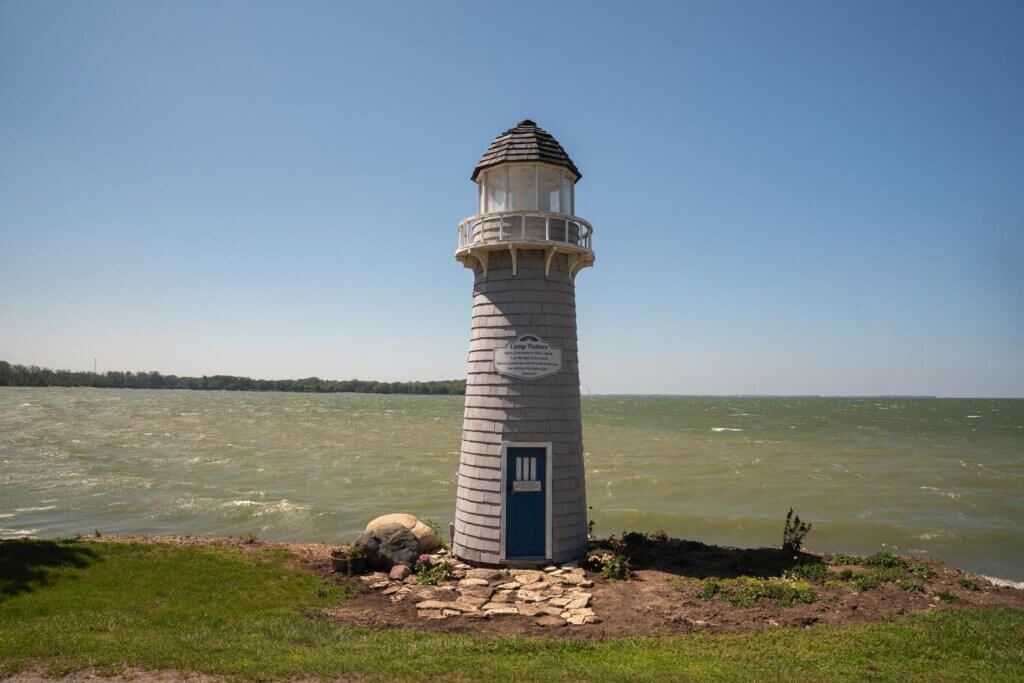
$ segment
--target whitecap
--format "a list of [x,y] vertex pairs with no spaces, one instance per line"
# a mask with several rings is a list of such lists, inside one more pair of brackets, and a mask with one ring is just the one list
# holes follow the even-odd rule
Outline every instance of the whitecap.
[[983,416],[981,415],[966,415],[968,416],[964,416],[969,419],[980,418]]
[[29,537],[33,535],[39,531],[39,529],[13,529],[0,527],[0,539],[4,539],[8,540],[13,539],[17,539]]
[[55,508],[55,505],[51,505],[47,506],[41,506],[33,507],[19,508],[15,509],[15,512],[20,513],[29,512],[33,512],[51,510]]
[[222,504],[221,507],[227,507],[231,506],[240,507],[244,507],[261,506],[266,504],[258,501],[246,500],[232,500],[234,501],[229,501]]
[[730,432],[741,432],[744,430],[739,428],[719,427],[712,427],[710,431],[719,432],[727,431]]
[[1024,582],[1015,581],[1011,580],[992,577],[985,575],[981,575],[982,578],[995,585],[1001,587],[1011,587],[1020,590],[1024,590]]

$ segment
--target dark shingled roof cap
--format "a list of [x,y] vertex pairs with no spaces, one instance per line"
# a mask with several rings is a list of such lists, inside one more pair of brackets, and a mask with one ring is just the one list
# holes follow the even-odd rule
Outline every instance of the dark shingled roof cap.
[[557,140],[547,132],[537,126],[535,122],[529,119],[524,119],[515,126],[498,136],[489,146],[473,171],[471,178],[475,182],[481,172],[493,166],[508,162],[530,162],[537,161],[565,167],[575,174],[577,181],[583,176]]

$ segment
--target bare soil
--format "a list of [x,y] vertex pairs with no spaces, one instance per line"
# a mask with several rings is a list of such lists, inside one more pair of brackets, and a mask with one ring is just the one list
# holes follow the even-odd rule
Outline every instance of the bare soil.
[[[537,618],[520,615],[486,616],[469,614],[440,619],[419,618],[414,598],[396,602],[357,579],[330,573],[329,552],[335,546],[313,543],[276,543],[251,539],[149,536],[114,536],[88,540],[171,544],[185,546],[230,546],[246,549],[268,549],[289,552],[324,580],[350,585],[357,594],[323,613],[324,618],[346,626],[376,629],[404,628],[492,636],[513,634],[601,639],[629,636],[652,636],[698,632],[743,632],[757,629],[874,622],[904,614],[950,608],[1010,607],[1024,610],[1024,590],[992,584],[985,579],[934,561],[912,559],[935,570],[933,578],[919,579],[923,592],[902,590],[894,581],[860,592],[846,582],[832,580],[813,585],[815,601],[784,607],[764,598],[751,607],[735,606],[720,596],[708,600],[698,597],[701,579],[714,577],[726,579],[747,576],[763,578],[780,577],[790,567],[820,560],[828,562],[830,571],[866,571],[862,566],[831,563],[829,555],[806,553],[788,557],[778,549],[735,549],[671,539],[650,551],[630,581],[609,581],[596,572],[587,570],[586,577],[594,581],[592,607],[601,621],[597,624],[542,626]],[[966,577],[979,587],[972,591],[957,582]]]

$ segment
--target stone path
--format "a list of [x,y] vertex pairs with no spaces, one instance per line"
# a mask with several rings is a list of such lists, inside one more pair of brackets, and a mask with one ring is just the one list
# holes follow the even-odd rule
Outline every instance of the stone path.
[[[378,573],[360,577],[372,590],[379,590],[396,603],[407,599],[415,601],[418,616],[425,619],[482,618],[519,615],[536,619],[537,624],[544,626],[583,625],[601,622],[592,606],[593,594],[586,590],[595,584],[587,578],[584,570],[573,564],[546,567],[542,570],[473,568],[463,563],[454,563],[453,579],[437,586],[419,585],[415,577],[397,568],[389,575]],[[443,550],[430,556],[432,564],[453,560]]]

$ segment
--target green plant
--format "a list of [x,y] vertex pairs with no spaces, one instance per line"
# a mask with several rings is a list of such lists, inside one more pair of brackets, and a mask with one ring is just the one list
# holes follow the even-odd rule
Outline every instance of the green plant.
[[831,556],[831,561],[833,564],[842,565],[852,564],[856,565],[861,563],[865,558],[862,556],[843,553],[836,553]]
[[856,575],[851,581],[851,585],[857,590],[862,592],[876,588],[882,583],[870,573],[866,572]]
[[697,598],[703,600],[710,600],[721,593],[723,588],[721,583],[718,579],[712,578],[707,578],[702,580],[697,594]]
[[634,531],[629,532],[624,532],[620,542],[622,553],[632,561],[638,564],[643,564],[649,560],[652,548],[652,541],[645,534]]
[[353,543],[346,550],[346,555],[350,560],[363,558],[367,557],[367,551],[364,545]]
[[784,573],[785,577],[791,580],[802,580],[814,583],[823,583],[829,576],[827,565],[822,562],[815,562],[811,563],[801,564],[791,568]]
[[913,579],[902,579],[897,582],[897,584],[902,590],[910,592],[924,592],[924,587],[921,582]]
[[664,529],[660,529],[650,534],[650,540],[656,543],[661,544],[667,543],[669,539],[667,532]]
[[620,554],[614,554],[605,559],[602,566],[601,571],[602,576],[610,580],[627,580],[631,578],[632,574],[632,570],[629,558]]
[[977,583],[970,579],[966,578],[959,578],[957,581],[958,584],[964,588],[970,591],[979,591],[980,589]]
[[426,585],[437,585],[452,578],[452,566],[447,560],[434,564],[429,563],[429,555],[421,555],[419,561],[415,563],[414,571],[419,584]]
[[960,599],[956,596],[948,591],[944,590],[936,593],[935,595],[940,598],[940,600],[947,602],[955,602]]
[[842,570],[837,574],[838,578],[842,580],[847,581],[853,578],[854,573],[851,569],[847,568]]
[[915,562],[911,562],[908,567],[909,572],[916,577],[924,580],[928,580],[936,575],[936,571],[926,564]]
[[95,529],[94,530],[94,537],[98,538],[102,537],[102,535],[101,531],[97,528]]
[[811,585],[805,582],[792,582],[777,578],[761,579],[746,577],[740,577],[732,581],[725,592],[726,600],[735,606],[752,607],[761,599],[770,599],[778,605],[785,607],[791,606],[797,602],[812,603],[816,598]]
[[878,552],[866,558],[863,563],[866,566],[880,568],[905,569],[909,567],[909,563],[903,558],[894,554],[882,551],[884,552]]
[[442,525],[431,518],[425,518],[424,523],[430,527],[438,541],[439,547],[440,548],[448,549],[448,545],[444,538]]
[[805,538],[812,528],[812,525],[801,521],[798,515],[794,515],[794,511],[791,507],[787,514],[784,527],[782,547],[783,550],[790,553],[796,553],[800,552]]

